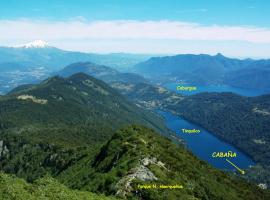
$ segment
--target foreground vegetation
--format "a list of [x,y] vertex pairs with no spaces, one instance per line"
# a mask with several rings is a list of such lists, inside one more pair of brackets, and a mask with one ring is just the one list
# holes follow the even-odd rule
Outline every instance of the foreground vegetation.
[[11,175],[3,174],[5,173],[0,173],[0,199],[3,200],[35,200],[39,199],[46,200],[76,200],[80,199],[85,200],[112,200],[116,198],[111,197],[107,197],[103,195],[99,195],[92,193],[88,192],[84,192],[76,190],[72,190],[61,184],[56,180],[48,176],[41,179],[35,181],[35,183],[31,184],[28,183],[24,180]]

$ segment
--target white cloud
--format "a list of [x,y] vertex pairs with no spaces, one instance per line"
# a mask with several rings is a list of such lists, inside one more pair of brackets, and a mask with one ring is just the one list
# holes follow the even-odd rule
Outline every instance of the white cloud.
[[0,46],[14,46],[36,40],[43,40],[48,41],[50,45],[64,49],[88,52],[97,52],[101,53],[118,52],[141,53],[163,53],[167,54],[190,53],[204,53],[213,54],[220,52],[228,56],[245,57],[270,57],[270,29],[257,27],[243,26],[225,26],[215,25],[207,26],[194,23],[190,23],[178,21],[135,21],[127,20],[105,21],[88,21],[81,16],[65,21],[56,21],[52,22],[46,21],[32,21],[27,19],[13,20],[0,20]]
[[206,26],[194,23],[189,23],[178,21],[131,21],[127,20],[105,21],[96,21],[88,22],[83,20],[59,21],[54,22],[44,21],[34,21],[24,19],[20,20],[0,20],[0,43],[9,40],[29,40],[40,39],[44,40],[83,39],[166,39],[189,40],[223,41],[244,41],[256,43],[270,43],[270,29],[266,28],[262,28],[245,26],[222,26],[216,25]]

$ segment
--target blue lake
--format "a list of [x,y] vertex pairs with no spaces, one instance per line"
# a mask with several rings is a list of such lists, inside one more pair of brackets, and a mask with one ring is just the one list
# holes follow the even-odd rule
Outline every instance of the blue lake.
[[[206,86],[188,85],[185,86],[195,86],[197,87],[197,90],[191,91],[180,91],[176,90],[176,89],[178,85],[182,86],[181,84],[171,83],[163,85],[163,86],[168,89],[176,92],[180,94],[189,95],[190,95],[202,92],[231,92],[244,96],[249,96],[249,97],[253,96],[257,96],[270,93],[270,90],[261,90],[249,89],[233,87],[225,85],[220,85]],[[184,86],[186,85],[182,85]]]
[[[188,149],[192,151],[195,155],[201,159],[206,161],[213,166],[220,169],[225,170],[235,170],[235,168],[226,161],[225,158],[213,158],[212,155],[213,152],[227,152],[229,151],[236,152],[237,157],[233,158],[227,158],[239,167],[244,169],[256,164],[252,161],[253,160],[233,146],[221,140],[210,133],[206,130],[199,126],[189,122],[179,117],[168,112],[158,111],[158,113],[162,115],[165,119],[168,128],[169,128],[176,133],[178,137],[184,140]],[[181,129],[198,129],[202,132],[195,134],[183,133]]]

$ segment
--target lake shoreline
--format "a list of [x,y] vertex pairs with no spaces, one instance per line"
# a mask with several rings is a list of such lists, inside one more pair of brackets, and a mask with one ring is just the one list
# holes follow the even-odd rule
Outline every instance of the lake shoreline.
[[[243,168],[249,168],[252,166],[256,165],[253,159],[246,153],[242,150],[238,148],[212,133],[211,134],[208,130],[197,124],[185,119],[178,115],[167,110],[166,111],[162,110],[155,111],[164,118],[166,124],[169,129],[176,133],[176,136],[185,142],[185,147],[189,150],[199,158],[204,161],[215,167],[225,171],[228,170],[230,171],[235,169],[228,165],[224,160],[220,159],[221,160],[211,158],[210,153],[216,149],[213,148],[207,149],[209,145],[216,148],[218,150],[225,150],[227,151],[232,149],[237,152],[240,158],[238,160],[234,158],[232,160],[239,164]],[[199,128],[201,131],[198,136],[196,135],[183,135],[181,136],[179,132],[182,128],[187,128],[182,126],[188,126],[192,128]],[[198,142],[205,141],[205,143],[196,143],[196,139]],[[198,137],[199,139],[201,141],[198,141]],[[194,137],[194,139],[190,138]]]

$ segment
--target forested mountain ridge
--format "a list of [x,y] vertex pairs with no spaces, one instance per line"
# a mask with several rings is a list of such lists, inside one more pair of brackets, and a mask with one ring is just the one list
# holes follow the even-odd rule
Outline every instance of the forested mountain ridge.
[[[154,200],[165,199],[232,199],[261,199],[269,197],[268,191],[263,191],[254,186],[247,184],[242,180],[235,177],[231,177],[222,172],[211,167],[204,162],[199,160],[195,157],[182,146],[177,146],[167,139],[158,135],[152,130],[137,126],[130,126],[119,131],[102,147],[100,151],[90,163],[94,167],[95,171],[91,172],[88,167],[90,162],[84,159],[84,164],[78,164],[65,171],[59,178],[72,187],[81,187],[86,190],[95,191],[105,190],[109,194],[116,194],[120,197],[130,199],[134,198]],[[179,186],[174,189],[157,188],[143,189],[139,186],[148,186],[154,184],[158,186]],[[106,184],[101,186],[96,184],[101,182],[97,180],[102,180],[106,177]],[[76,171],[76,182],[74,176],[71,175]],[[83,182],[78,181],[83,176]]]
[[[83,199],[84,195],[94,196],[93,199],[98,198],[103,199],[103,196],[95,196],[86,192],[79,192],[78,190],[117,196],[117,197],[127,199],[146,199],[151,200],[180,199],[224,199],[241,200],[268,199],[270,195],[268,191],[262,190],[258,187],[236,177],[232,177],[218,170],[213,168],[205,162],[199,160],[195,157],[182,146],[178,146],[162,136],[150,129],[139,126],[132,125],[117,131],[102,147],[95,150],[85,149],[83,157],[78,157],[76,161],[71,162],[61,171],[57,173],[50,172],[53,176],[65,185],[78,191],[70,190],[56,181],[48,177],[42,178],[41,180],[33,179],[34,183],[32,186],[27,185],[24,181],[15,179],[5,175],[1,175],[0,179],[6,183],[14,182],[10,187],[14,187],[13,192],[2,186],[3,195],[9,199],[11,194],[16,193],[17,197],[25,198],[40,194],[38,188],[46,189],[45,195],[56,197],[58,194],[60,200],[62,196],[69,195],[73,198],[76,193],[78,199]],[[23,158],[29,160],[24,160],[16,167],[28,167],[33,174],[39,172],[30,167],[29,156],[36,157],[41,155],[33,153],[34,148],[37,144],[31,146],[28,142],[18,149],[24,152]],[[61,158],[61,152],[58,151],[48,157],[46,161],[49,166],[64,162],[69,156]],[[30,195],[26,188],[34,187]],[[14,157],[10,152],[6,152],[5,155],[9,154]],[[150,188],[154,184],[158,188]],[[20,191],[19,195],[16,191]]]
[[145,125],[154,128],[163,134],[169,134],[168,130],[165,126],[161,118],[148,111],[147,112],[133,104],[113,89],[103,82],[87,75],[80,73],[67,78],[55,77],[50,78],[37,85],[31,85],[23,87],[19,87],[9,94],[0,97],[0,141],[1,169],[7,172],[16,174],[28,180],[33,180],[45,174],[49,171],[53,174],[57,174],[72,163],[84,156],[84,149],[94,148],[100,145],[111,137],[115,130],[132,123]]
[[[147,113],[146,113],[135,105],[127,100],[121,95],[113,89],[103,82],[87,75],[82,73],[78,73],[68,78],[63,78],[56,76],[48,79],[39,84],[26,86],[16,89],[8,95],[2,96],[0,102],[2,108],[1,115],[2,120],[1,127],[5,128],[11,126],[17,127],[22,126],[28,123],[55,124],[62,123],[72,125],[78,123],[78,122],[87,124],[88,119],[96,120],[96,123],[115,122],[112,124],[118,125],[131,122],[129,121],[151,123],[151,120],[147,119]],[[99,116],[101,112],[103,117]]]

